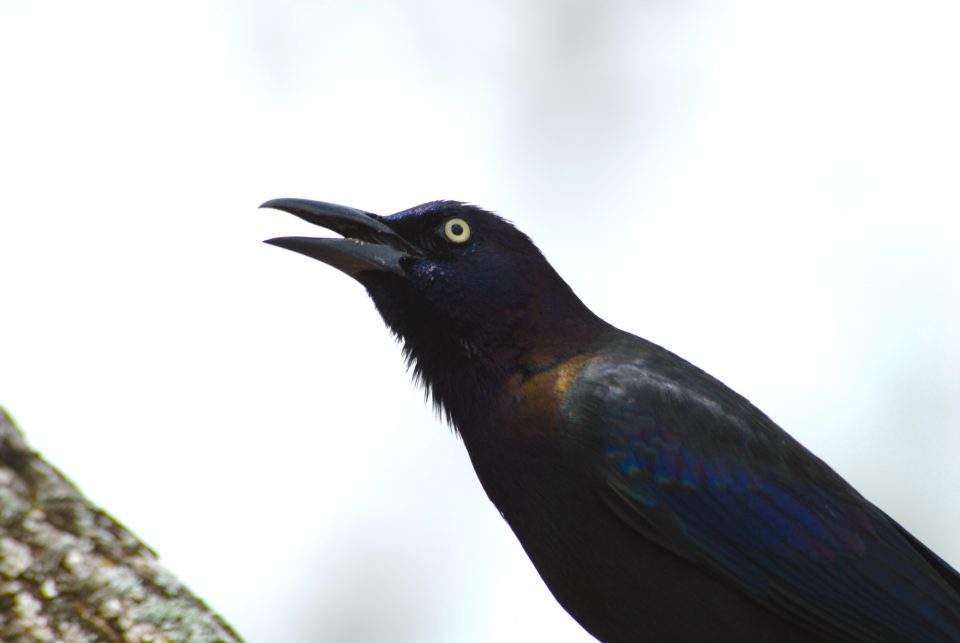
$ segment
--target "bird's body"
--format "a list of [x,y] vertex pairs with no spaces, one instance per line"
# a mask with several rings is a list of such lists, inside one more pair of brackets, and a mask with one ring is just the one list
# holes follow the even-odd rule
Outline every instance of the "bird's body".
[[[463,438],[484,489],[510,525],[553,595],[593,635],[604,641],[642,640],[661,641],[743,641],[747,631],[752,641],[788,642],[810,640],[809,633],[795,630],[790,624],[666,549],[639,542],[634,527],[604,505],[602,472],[608,464],[608,436],[577,424],[569,402],[571,389],[582,388],[591,371],[602,367],[604,354],[580,353],[529,377],[515,376],[504,388],[502,402],[493,405],[503,413],[488,419],[478,438]],[[503,443],[512,444],[509,455],[499,454]]]
[[960,641],[960,576],[751,404],[716,379],[659,346],[611,326],[588,310],[524,234],[493,214],[454,202],[434,202],[386,218],[328,204],[286,199],[266,203],[349,236],[348,240],[283,238],[271,242],[317,258],[353,276],[366,287],[387,324],[400,339],[416,375],[459,432],[486,493],[513,530],[553,595],[590,633],[603,641]]

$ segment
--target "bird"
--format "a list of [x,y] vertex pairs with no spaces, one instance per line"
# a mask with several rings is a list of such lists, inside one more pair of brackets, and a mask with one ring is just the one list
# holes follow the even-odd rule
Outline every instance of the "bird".
[[737,642],[864,641],[960,642],[960,574],[740,394],[667,349],[608,324],[585,305],[525,233],[505,219],[476,205],[450,200],[433,201],[386,216],[321,201],[281,197],[259,206],[285,212],[336,233],[340,237],[280,237],[264,241],[326,263],[360,282],[398,343],[414,378],[460,436],[484,491],[508,524],[554,598],[589,634],[602,641]]

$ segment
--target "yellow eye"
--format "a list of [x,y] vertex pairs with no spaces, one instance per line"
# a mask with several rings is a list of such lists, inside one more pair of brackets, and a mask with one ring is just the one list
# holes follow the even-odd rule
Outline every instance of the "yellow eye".
[[471,230],[468,223],[463,218],[451,218],[444,223],[443,230],[445,237],[450,241],[458,244],[463,243],[469,240],[471,235]]

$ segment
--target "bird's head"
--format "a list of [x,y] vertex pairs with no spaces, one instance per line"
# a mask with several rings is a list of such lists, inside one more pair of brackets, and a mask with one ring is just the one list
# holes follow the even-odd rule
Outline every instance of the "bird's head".
[[581,302],[526,235],[504,219],[478,207],[453,201],[434,201],[385,217],[343,206],[300,199],[274,199],[260,206],[281,210],[340,234],[344,238],[280,237],[266,242],[318,259],[357,279],[367,290],[385,322],[404,344],[404,351],[418,378],[428,385],[437,401],[450,409],[447,388],[466,385],[487,386],[491,380],[523,368],[538,368],[560,357],[584,335],[594,333],[602,323]]

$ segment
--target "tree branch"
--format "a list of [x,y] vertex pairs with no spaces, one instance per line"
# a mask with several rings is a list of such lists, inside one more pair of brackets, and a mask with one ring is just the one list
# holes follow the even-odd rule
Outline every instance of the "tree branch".
[[233,629],[159,564],[155,554],[115,520],[89,502],[65,477],[31,450],[9,416],[0,407],[0,641],[22,641],[227,642],[241,641]]

